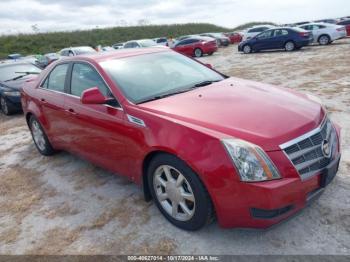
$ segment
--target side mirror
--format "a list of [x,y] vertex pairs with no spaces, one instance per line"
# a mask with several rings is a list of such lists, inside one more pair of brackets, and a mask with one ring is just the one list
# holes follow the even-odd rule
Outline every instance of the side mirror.
[[204,65],[211,69],[214,67],[210,64],[206,64]]
[[80,99],[82,104],[102,104],[106,103],[107,99],[105,97],[100,91],[97,87],[92,87],[94,88],[90,88],[84,91],[83,92]]

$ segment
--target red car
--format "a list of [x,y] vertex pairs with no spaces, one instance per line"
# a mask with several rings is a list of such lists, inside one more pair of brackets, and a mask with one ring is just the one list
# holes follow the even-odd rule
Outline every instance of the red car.
[[217,43],[215,39],[208,37],[191,37],[180,41],[176,43],[172,49],[182,54],[189,56],[200,57],[204,55],[205,54],[211,55],[218,50]]
[[242,227],[265,228],[277,223],[296,213],[322,192],[336,175],[340,157],[340,128],[329,119],[324,108],[310,97],[290,90],[246,80],[226,76],[188,57],[164,48],[148,48],[124,50],[93,55],[79,56],[57,61],[49,66],[34,83],[25,87],[22,94],[22,103],[25,116],[36,146],[42,155],[51,155],[58,150],[64,150],[78,155],[98,165],[130,179],[143,188],[146,200],[153,199],[163,215],[174,225],[187,230],[197,230],[216,218],[222,227]]
[[347,32],[347,36],[350,36],[350,19],[348,20],[344,20],[337,23],[338,25],[342,25],[345,26]]
[[238,34],[240,33],[235,32],[231,32],[229,33],[224,33],[224,35],[228,37],[230,39],[230,43],[232,44],[239,43],[242,41],[242,35]]

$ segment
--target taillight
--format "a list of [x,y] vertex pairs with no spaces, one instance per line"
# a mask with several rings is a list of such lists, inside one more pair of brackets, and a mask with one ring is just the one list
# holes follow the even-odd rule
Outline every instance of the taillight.
[[298,34],[302,37],[306,37],[309,36],[309,33],[307,32],[301,32]]

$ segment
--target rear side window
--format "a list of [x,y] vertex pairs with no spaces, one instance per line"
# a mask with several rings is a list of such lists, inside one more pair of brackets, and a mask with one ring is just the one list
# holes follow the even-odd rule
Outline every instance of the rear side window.
[[42,86],[43,88],[47,88],[47,89],[56,91],[60,92],[64,92],[65,90],[65,84],[66,76],[69,65],[70,64],[59,64],[61,65],[57,65],[51,72],[44,82]]
[[288,35],[288,31],[284,29],[276,29],[278,30],[274,30],[274,36],[276,37]]
[[111,95],[108,88],[99,74],[90,66],[86,64],[80,63],[76,63],[73,67],[71,81],[71,94],[80,97],[83,92],[84,91],[90,88],[97,87],[98,87],[102,94],[106,96],[106,97],[110,97]]

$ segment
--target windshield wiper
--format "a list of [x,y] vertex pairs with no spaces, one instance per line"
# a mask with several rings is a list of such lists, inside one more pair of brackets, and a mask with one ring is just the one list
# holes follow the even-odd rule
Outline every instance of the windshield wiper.
[[157,95],[153,97],[143,100],[138,102],[138,104],[152,101],[161,99],[167,97],[182,93],[184,93],[192,90],[194,88],[190,88],[188,89],[184,89],[179,91],[167,93],[159,95]]
[[211,84],[215,82],[219,82],[221,80],[212,80],[214,81],[210,80],[206,80],[204,81],[203,81],[199,83],[195,84],[193,88],[206,86]]
[[24,77],[31,74],[41,74],[38,72],[31,72],[27,71],[29,72],[16,72],[14,73],[21,74],[23,75],[20,75],[11,79],[9,79],[3,82],[5,82],[14,81]]
[[174,95],[187,92],[197,88],[200,87],[209,85],[215,82],[218,82],[222,80],[207,80],[196,84],[190,88],[184,89],[177,91],[163,94],[154,96],[155,97],[148,98],[144,100],[139,101],[138,104],[152,101],[157,100]]

